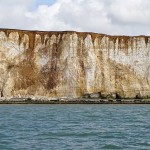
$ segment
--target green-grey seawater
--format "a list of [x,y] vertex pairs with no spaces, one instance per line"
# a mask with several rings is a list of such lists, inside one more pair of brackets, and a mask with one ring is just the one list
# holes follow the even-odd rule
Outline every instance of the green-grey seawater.
[[0,105],[0,150],[96,150],[100,149],[105,150],[109,149],[136,150],[150,150],[150,105],[79,105],[75,105]]

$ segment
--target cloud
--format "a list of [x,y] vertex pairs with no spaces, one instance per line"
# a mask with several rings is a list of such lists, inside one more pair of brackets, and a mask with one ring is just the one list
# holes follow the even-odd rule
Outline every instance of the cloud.
[[32,29],[37,30],[66,30],[71,27],[65,23],[66,22],[60,20],[60,18],[59,20],[57,16],[59,13],[60,3],[56,3],[51,6],[43,5],[37,6],[39,7],[35,10],[37,11],[26,12],[25,15],[28,19],[33,21],[32,28]]
[[27,25],[30,28],[32,28],[32,26],[28,25],[29,22],[28,18],[26,18],[25,14],[28,10],[29,11],[30,6],[34,3],[34,0],[10,0],[12,1],[8,0],[0,0],[0,27],[3,28],[26,28]]
[[[53,30],[57,31],[58,30],[70,30],[83,31],[103,33],[110,34],[115,34],[120,35],[118,34],[133,35],[142,35],[140,34],[150,35],[150,29],[149,31],[150,21],[150,10],[149,8],[150,4],[150,0],[57,0],[52,3],[46,3],[47,0],[41,1],[44,3],[38,2],[40,0],[21,0],[23,1],[17,0],[0,0],[0,28],[14,28],[36,30],[49,30],[49,31]],[[40,4],[36,5],[38,3]]]
[[113,16],[115,20],[116,21],[120,23],[129,25],[132,24],[137,25],[135,24],[142,25],[149,25],[150,23],[150,11],[148,6],[150,5],[150,1],[146,0],[127,0],[123,2],[125,3],[121,3],[121,1],[117,0],[116,1],[116,3],[111,4],[110,7],[110,12],[108,13],[112,14],[112,18]]

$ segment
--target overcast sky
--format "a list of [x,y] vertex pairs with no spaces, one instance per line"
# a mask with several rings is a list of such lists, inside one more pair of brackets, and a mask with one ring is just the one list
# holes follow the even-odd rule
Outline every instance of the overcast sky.
[[13,28],[17,29],[40,30],[46,30],[50,31],[54,30],[56,31],[67,30],[84,31],[102,33],[108,34],[123,35],[150,35],[150,0],[0,0],[0,28]]

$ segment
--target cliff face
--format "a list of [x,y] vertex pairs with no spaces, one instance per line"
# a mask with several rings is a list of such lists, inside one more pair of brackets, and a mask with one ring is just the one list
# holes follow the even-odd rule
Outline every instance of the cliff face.
[[31,31],[9,30],[0,29],[0,97],[19,97],[35,96],[58,97],[81,97],[87,93],[100,93],[104,97],[109,96],[126,98],[141,97],[150,97],[150,37],[140,36],[135,37],[121,36],[111,36],[93,33],[63,32],[47,32]]

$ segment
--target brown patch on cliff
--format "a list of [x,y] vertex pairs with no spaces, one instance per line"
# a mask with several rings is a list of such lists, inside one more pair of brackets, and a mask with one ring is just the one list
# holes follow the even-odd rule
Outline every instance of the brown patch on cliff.
[[46,38],[44,42],[45,46],[46,45],[48,44],[49,38]]
[[110,36],[109,39],[111,41],[114,43],[115,46],[116,42],[116,41],[118,37],[112,36]]
[[35,40],[35,36],[34,32],[30,32],[28,33],[29,39],[29,48],[25,50],[27,51],[25,51],[27,60],[31,65],[32,66],[33,61],[34,63],[34,48]]
[[49,68],[49,66],[47,65],[43,67],[40,73],[40,80],[41,84],[46,88],[44,89],[50,90],[54,89],[57,85],[58,81],[58,76],[59,78],[57,70],[52,69],[54,68]]
[[19,45],[20,45],[22,40],[24,36],[24,33],[23,32],[19,32]]
[[6,36],[9,37],[9,35],[11,32],[15,32],[13,31],[7,30],[3,30]]
[[60,71],[57,66],[58,66],[58,63],[60,63],[60,58],[62,51],[62,37],[61,35],[58,41],[58,36],[56,41],[59,43],[53,43],[51,51],[49,51],[50,49],[50,45],[48,45],[43,49],[42,49],[39,51],[43,54],[41,55],[51,55],[51,58],[48,64],[47,64],[41,69],[40,76],[40,80],[41,84],[46,88],[44,89],[50,90],[50,91],[56,87],[59,82],[59,79]]
[[63,39],[62,41],[62,36],[61,34],[58,42],[58,37],[57,38],[58,43],[57,43],[56,47],[56,51],[58,59],[60,59],[62,52],[62,45]]
[[130,39],[128,38],[130,37],[120,37],[119,36],[118,41],[119,50],[123,50],[123,51],[127,56],[128,54],[128,45],[129,47],[128,43]]
[[49,73],[48,81],[46,87],[46,89],[51,90],[55,88],[57,86],[58,82],[58,72],[56,71],[51,69],[51,71]]
[[85,68],[84,67],[83,57],[84,57],[83,51],[85,48],[83,40],[83,38],[79,37],[78,40],[78,42],[77,46],[78,44],[77,52],[77,56],[78,58],[76,59],[79,59],[79,63],[82,69],[83,72]]
[[76,89],[76,93],[79,95],[83,95],[85,91],[85,77],[86,75],[85,68],[86,70],[84,62],[85,58],[83,57],[85,57],[84,53],[85,49],[85,46],[83,37],[78,37],[77,52],[77,58],[75,58],[78,62],[80,66],[79,65],[80,70],[78,70],[80,74],[79,75],[78,80],[77,78],[78,82],[78,87]]
[[31,68],[31,64],[30,64],[26,61],[25,60],[19,64],[18,63],[18,67],[14,70],[15,84],[14,88],[18,90],[22,89],[26,89],[31,86],[33,85],[37,85],[36,84],[38,80],[38,72],[35,66],[34,64],[33,66],[33,63]]
[[43,33],[39,33],[39,36],[40,34],[42,44],[44,44],[44,38],[45,34]]
[[52,55],[51,66],[49,74],[49,79],[48,80],[47,87],[46,88],[50,90],[57,86],[59,74],[59,70],[57,68],[57,64],[60,58],[60,53],[61,55],[60,50],[58,47],[59,44],[55,43],[53,43]]
[[149,38],[145,36],[144,39],[145,37],[145,41],[146,47],[149,41]]
[[13,64],[9,64],[8,62],[7,69],[8,71],[15,67],[15,65]]
[[33,51],[34,50],[35,38],[35,33],[34,32],[30,32],[28,33],[29,39],[29,47],[30,51]]
[[87,32],[80,32],[78,33],[79,32],[75,33],[80,37],[84,38],[82,39],[85,40],[85,38],[89,35],[91,36],[92,42],[94,46],[95,39],[98,38],[100,39],[105,36],[104,34],[100,34]]
[[101,85],[102,89],[101,91],[102,93],[106,93],[107,89],[106,88],[105,82],[106,78],[105,80],[104,70],[105,64],[104,66],[103,52],[104,51],[100,50],[98,55],[100,68],[102,81]]

